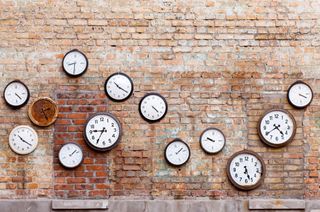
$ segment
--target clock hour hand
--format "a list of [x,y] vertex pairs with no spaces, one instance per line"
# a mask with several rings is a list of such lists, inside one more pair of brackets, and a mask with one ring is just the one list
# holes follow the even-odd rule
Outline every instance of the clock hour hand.
[[[275,127],[271,130],[272,131],[266,132],[266,135],[270,134],[270,133],[276,129],[277,129],[277,126],[276,124],[272,125]],[[281,126],[279,125],[278,125],[279,128]]]
[[105,133],[105,126],[101,131],[101,133],[99,137],[96,142],[97,145],[103,133],[104,131]]
[[244,166],[245,170],[244,174],[247,174],[248,179],[250,179],[250,174],[249,176],[248,171],[246,166]]
[[103,130],[89,130],[92,132],[103,132],[101,131],[107,132],[107,130],[105,129]]
[[25,141],[22,137],[18,135],[18,136],[21,140],[22,141],[30,146],[32,146],[29,142]]
[[175,153],[178,154],[179,154],[183,148],[182,148],[177,152]]
[[22,98],[16,93],[15,94],[21,101]]
[[283,134],[283,132],[279,129],[280,125],[276,126],[275,126],[277,130],[281,133],[282,136]]
[[160,112],[153,106],[152,107],[156,112]]
[[74,150],[70,155],[69,153],[70,158],[77,150]]
[[124,92],[128,93],[128,91],[127,91],[121,87],[116,83],[114,81],[114,83],[119,89],[124,91]]
[[42,108],[41,110],[44,115],[46,119],[47,121],[48,119],[48,118],[46,114],[44,109]]
[[216,141],[208,137],[207,138],[208,140],[214,142]]
[[299,96],[303,96],[301,97],[307,98],[305,95],[299,94]]

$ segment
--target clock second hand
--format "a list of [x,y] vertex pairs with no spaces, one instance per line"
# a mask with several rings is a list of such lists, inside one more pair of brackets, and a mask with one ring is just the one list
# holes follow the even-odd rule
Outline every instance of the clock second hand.
[[29,142],[25,141],[22,137],[18,135],[18,136],[22,141],[30,146],[32,146]]
[[97,145],[103,133],[104,131],[105,133],[105,126],[101,131],[100,135],[96,142]]

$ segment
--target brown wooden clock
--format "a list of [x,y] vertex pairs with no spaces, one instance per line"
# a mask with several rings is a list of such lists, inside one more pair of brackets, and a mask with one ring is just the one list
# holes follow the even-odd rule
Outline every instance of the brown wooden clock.
[[32,103],[29,107],[28,112],[29,117],[32,122],[36,125],[41,126],[43,127],[48,126],[54,123],[58,115],[58,107],[55,101],[54,102],[51,98],[45,97],[40,97],[42,98],[38,98],[34,101]]

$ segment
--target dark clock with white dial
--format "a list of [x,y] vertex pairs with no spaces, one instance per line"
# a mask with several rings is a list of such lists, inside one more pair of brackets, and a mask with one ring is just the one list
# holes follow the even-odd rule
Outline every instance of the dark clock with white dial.
[[165,149],[164,154],[166,160],[170,165],[177,166],[181,166],[185,164],[189,159],[191,154],[189,146],[183,141],[182,140],[177,138],[178,139],[175,139],[168,144]]
[[167,103],[164,97],[157,93],[147,93],[141,100],[139,106],[139,110],[140,114],[143,118],[144,119],[149,122],[155,122],[159,121],[164,118],[167,112]]
[[88,67],[88,60],[86,56],[83,53],[76,49],[74,49],[65,54],[65,55],[62,62],[63,70],[70,76],[76,77],[81,75],[85,73]]
[[133,83],[130,77],[127,75],[123,73],[114,73],[108,77],[105,83],[105,92],[106,94],[111,100],[116,101],[123,101],[129,98],[133,92]]
[[88,145],[92,148],[98,151],[106,151],[111,149],[115,147],[119,142],[121,138],[122,131],[120,123],[116,117],[109,113],[97,113],[95,114],[89,118],[85,126],[84,135],[85,140]]
[[308,84],[304,82],[299,80],[292,84],[288,90],[288,92],[287,96],[290,104],[295,107],[299,109],[305,108],[306,107],[311,104],[313,97],[313,92],[311,88]]
[[28,102],[30,94],[29,91],[28,87],[22,82],[19,80],[16,80],[12,81],[5,87],[3,96],[5,100],[6,103],[10,106],[14,108],[19,108],[23,106]]
[[225,145],[226,140],[224,135],[221,130],[220,130],[216,128],[208,128],[201,134],[200,139],[200,144],[202,148],[206,153],[213,154],[217,153],[221,151]]
[[58,156],[59,161],[61,164],[63,166],[67,168],[75,168],[79,166],[83,160],[83,153],[82,149],[78,144],[71,142],[63,145],[59,151]]

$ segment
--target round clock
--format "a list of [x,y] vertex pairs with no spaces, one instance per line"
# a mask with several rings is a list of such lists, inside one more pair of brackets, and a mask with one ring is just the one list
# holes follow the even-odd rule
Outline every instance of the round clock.
[[15,80],[11,82],[5,87],[3,95],[5,102],[10,106],[15,108],[19,108],[23,106],[28,102],[30,94],[27,86],[22,82],[18,80]]
[[111,100],[116,101],[123,101],[129,98],[133,92],[133,83],[130,77],[127,75],[123,73],[115,73],[111,75],[110,75],[105,82],[105,92],[106,94]]
[[167,112],[167,103],[164,97],[157,93],[149,93],[144,96],[141,100],[139,106],[139,110],[140,114],[143,118],[144,119],[149,122],[155,122],[159,121],[163,118],[164,118]]
[[58,115],[58,107],[56,103],[50,98],[46,97],[42,97],[37,99],[29,106],[28,113],[30,120],[36,125],[45,127],[50,125],[54,123]]
[[165,158],[167,162],[171,165],[176,166],[180,166],[186,164],[189,159],[191,154],[189,146],[183,141],[180,139],[175,139],[169,143],[166,147],[164,153]]
[[69,76],[73,76],[76,77],[81,75],[85,73],[88,67],[88,60],[86,56],[83,53],[76,49],[74,49],[65,54],[65,55],[62,62],[63,69]]
[[79,166],[82,162],[84,157],[83,158],[83,153],[82,149],[78,144],[70,142],[71,143],[64,144],[59,151],[58,158],[61,165],[67,168],[74,168]]
[[201,134],[200,139],[200,144],[203,150],[207,153],[212,154],[217,153],[221,151],[225,145],[226,140],[224,134],[219,129],[215,128],[208,128]]
[[239,189],[244,190],[251,190],[256,188],[261,185],[264,179],[265,175],[265,165],[263,160],[257,153],[247,150],[243,150],[232,155],[227,164],[227,175],[230,181],[233,185]]
[[29,154],[35,150],[38,144],[38,136],[36,131],[32,128],[28,126],[24,125],[20,125],[20,126],[15,127],[11,132],[9,136],[9,145],[10,147],[15,153],[23,155]]
[[311,104],[313,97],[313,92],[310,86],[304,82],[302,81],[297,81],[291,85],[288,91],[287,96],[290,104],[295,107],[298,108],[304,108]]
[[97,113],[95,114],[89,118],[85,126],[84,135],[85,140],[88,145],[92,148],[98,151],[106,151],[111,149],[115,147],[119,142],[121,138],[121,135],[122,131],[120,123],[116,117],[109,113]]
[[288,111],[279,109],[274,109],[268,111],[260,118],[258,126],[258,133],[261,140],[266,144],[272,147],[282,147],[286,145],[292,141],[295,135],[296,131],[296,123],[294,118]]

